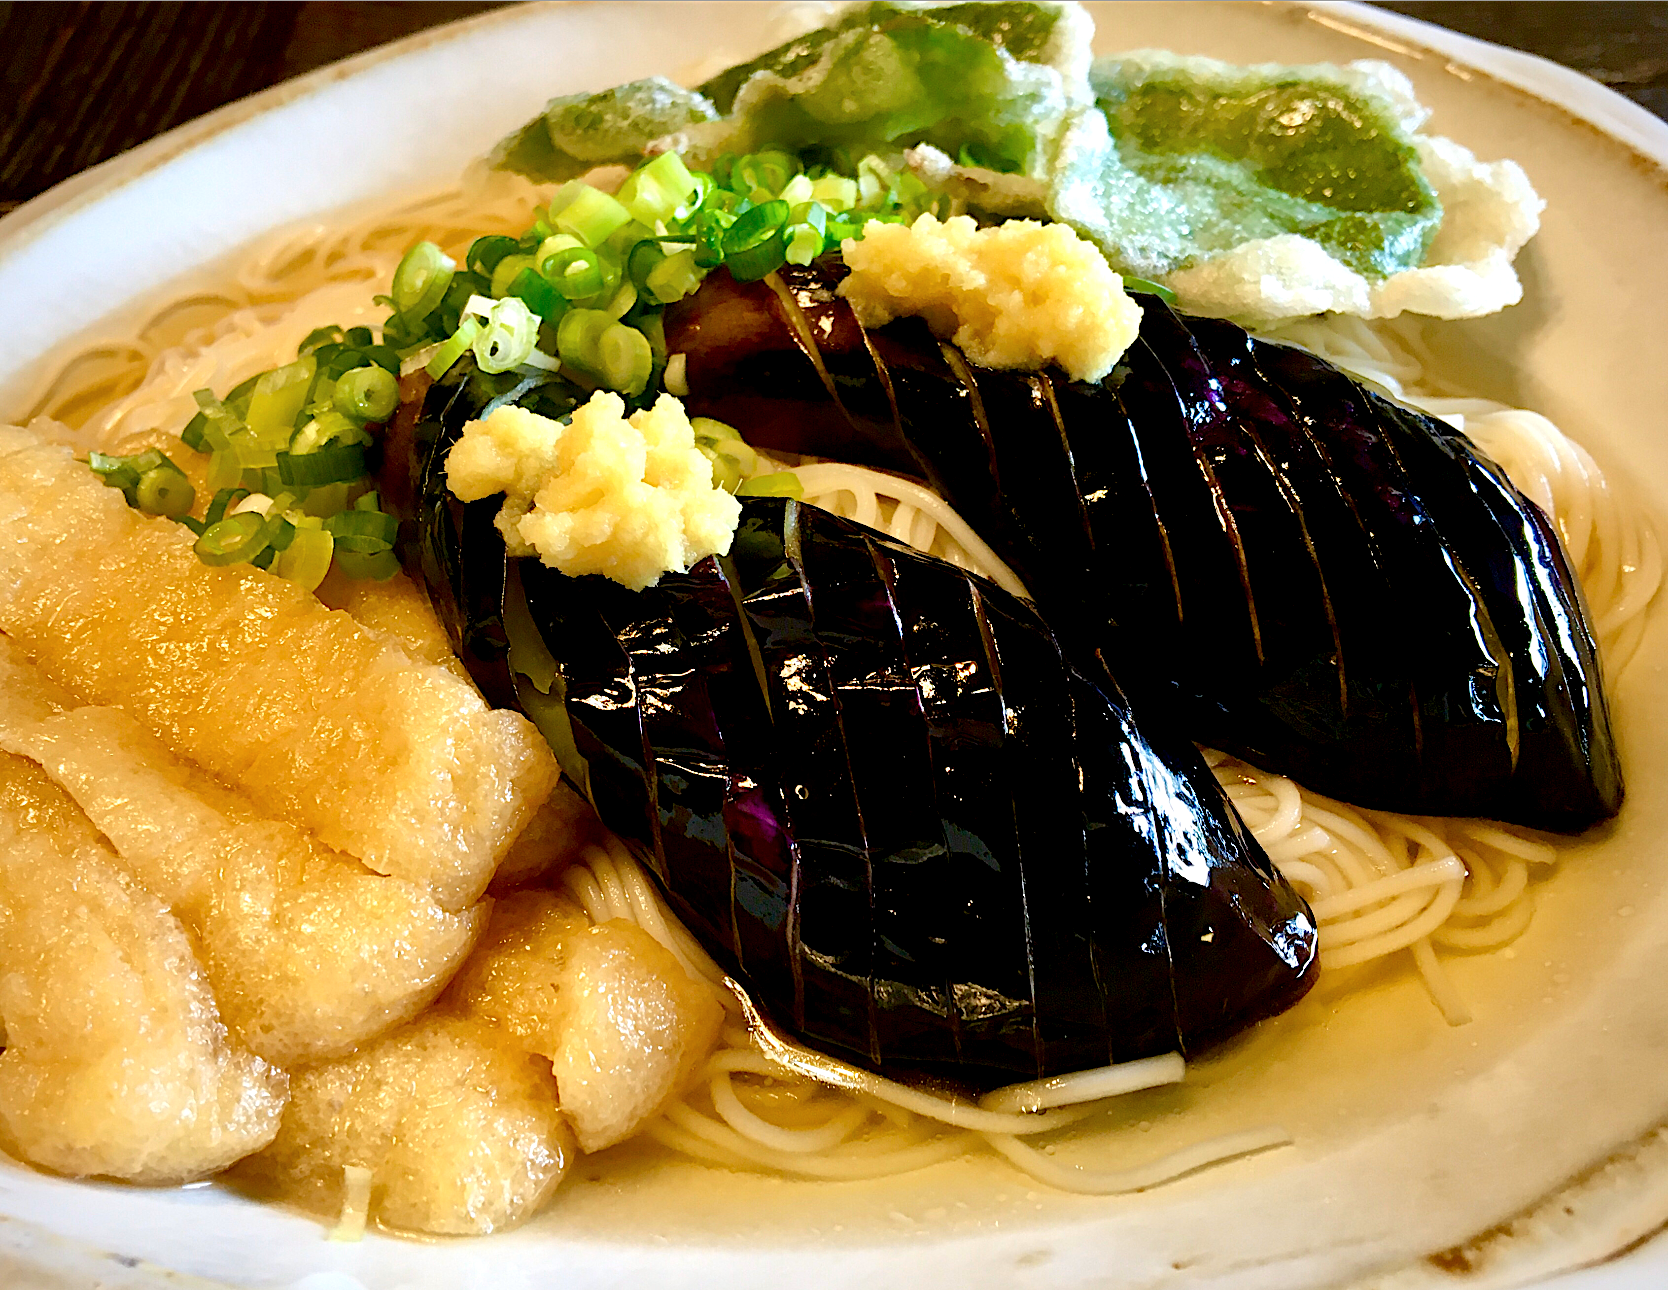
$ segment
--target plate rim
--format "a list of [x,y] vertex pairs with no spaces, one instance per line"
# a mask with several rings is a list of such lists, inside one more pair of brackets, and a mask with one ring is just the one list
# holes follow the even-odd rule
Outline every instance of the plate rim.
[[[1610,1152],[1530,1206],[1447,1252],[1475,1260],[1452,1270],[1465,1272],[1467,1290],[1507,1290],[1609,1262],[1633,1251],[1668,1226],[1668,1122],[1666,1118],[1633,1142]],[[1354,0],[1259,0],[1259,7],[1275,13],[1295,13],[1341,33],[1416,57],[1434,54],[1446,60],[1443,70],[1458,74],[1458,69],[1487,79],[1520,96],[1551,107],[1647,164],[1659,180],[1668,181],[1668,123],[1600,82],[1553,61]],[[666,0],[537,0],[454,20],[375,47],[238,99],[64,180],[0,217],[0,262],[27,253],[30,244],[62,220],[104,200],[135,180],[246,122],[385,64],[450,42],[482,28],[525,20],[528,11],[672,2]],[[1613,1202],[1629,1165],[1649,1157],[1655,1161],[1660,1175],[1647,1212],[1636,1214],[1628,1230],[1616,1232],[1610,1250],[1573,1251],[1569,1262],[1522,1259],[1523,1240],[1544,1215],[1600,1208]],[[1427,1259],[1355,1284],[1362,1290],[1415,1290],[1456,1283]],[[23,1249],[18,1228],[36,1225],[5,1215],[9,1239],[0,1242],[0,1270],[5,1270],[4,1247]],[[43,1243],[74,1246],[99,1259],[118,1257],[38,1228]],[[164,1277],[155,1284],[182,1285],[177,1275],[154,1269]],[[224,1284],[191,1277],[193,1287]]]

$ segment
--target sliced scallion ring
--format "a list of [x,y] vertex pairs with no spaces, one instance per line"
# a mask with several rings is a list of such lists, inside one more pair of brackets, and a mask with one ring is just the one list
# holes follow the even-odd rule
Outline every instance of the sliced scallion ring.
[[275,465],[280,479],[285,487],[309,488],[358,479],[366,474],[366,463],[363,449],[360,445],[331,442],[305,454],[280,453],[276,455]]
[[481,323],[473,318],[466,318],[460,324],[456,332],[437,347],[426,365],[426,370],[431,377],[437,379],[444,375],[471,345],[481,329]]
[[601,372],[606,386],[629,396],[640,394],[646,387],[654,363],[650,342],[641,332],[617,321],[601,332],[598,345]]
[[195,489],[183,473],[170,462],[150,469],[140,476],[136,491],[136,501],[140,510],[150,514],[176,519],[188,514],[195,502]]
[[555,251],[542,259],[538,267],[541,274],[569,301],[588,299],[598,294],[604,287],[604,276],[599,257],[595,251],[584,247],[568,247]]
[[333,536],[338,547],[347,551],[370,554],[391,548],[398,533],[398,520],[393,516],[377,510],[355,510],[341,512],[326,519],[323,525]]
[[366,554],[337,549],[335,553],[335,563],[347,577],[356,579],[376,581],[385,581],[399,571],[399,561],[393,550],[385,550],[372,554]]
[[491,304],[485,325],[472,342],[477,363],[481,371],[492,374],[508,371],[523,364],[533,352],[538,338],[539,319],[519,297],[507,296]]
[[273,572],[309,591],[315,590],[329,572],[334,552],[334,538],[325,528],[297,527],[291,544],[280,554],[273,567]]
[[334,405],[341,413],[364,422],[382,422],[392,414],[398,403],[398,380],[382,367],[373,365],[350,370],[337,382],[334,394]]
[[741,214],[723,234],[720,244],[726,266],[737,281],[756,281],[781,267],[786,258],[785,231],[791,208],[786,201],[772,200],[757,206]]
[[209,525],[194,545],[194,551],[202,562],[211,566],[222,567],[250,560],[268,547],[266,517],[256,512],[251,511],[234,514]]
[[457,265],[433,243],[425,241],[414,245],[406,252],[394,274],[391,294],[397,311],[411,322],[421,321],[441,303],[452,280]]

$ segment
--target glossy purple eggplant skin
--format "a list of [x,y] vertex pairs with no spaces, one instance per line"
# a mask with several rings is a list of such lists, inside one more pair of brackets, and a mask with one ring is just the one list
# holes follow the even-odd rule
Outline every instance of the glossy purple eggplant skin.
[[486,688],[503,686],[543,731],[604,822],[640,855],[681,919],[781,1028],[818,1049],[892,1076],[924,1071],[977,1089],[1170,1051],[1194,1052],[1294,1003],[1313,982],[1317,962],[1314,918],[1242,826],[1192,745],[1149,741],[1108,676],[1092,681],[1069,663],[1031,606],[982,579],[819,510],[783,499],[748,498],[732,551],[636,593],[600,577],[570,578],[531,560],[507,559],[496,531],[443,504],[440,461],[480,402],[465,373],[432,387],[401,468],[420,481],[404,556],[438,605],[464,661]]
[[720,273],[667,319],[668,349],[686,354],[689,412],[727,420],[758,446],[890,468],[930,482],[1016,572],[1074,658],[1106,663],[1150,726],[1165,722],[1193,738],[1352,804],[1422,814],[1478,816],[1575,833],[1617,813],[1623,790],[1591,626],[1554,526],[1475,446],[1444,423],[1389,401],[1307,352],[1258,340],[1230,322],[1184,316],[1146,294],[1139,338],[1104,382],[974,368],[912,319],[866,334],[835,290],[844,266],[829,258],[765,284],[736,284]]
[[1093,684],[1065,662],[1050,632],[1029,606],[986,581],[819,510],[786,499],[747,498],[734,550],[636,594],[600,578],[570,579],[532,561],[514,561],[529,613],[558,667],[567,726],[598,814],[644,859],[681,918],[780,1026],[812,1046],[882,1073],[930,1072],[982,1088],[1170,1051],[1193,1052],[1295,1002],[1311,982],[1317,954],[1313,918],[1235,817],[1210,772],[1189,745],[1157,749],[1142,736],[1110,683]]

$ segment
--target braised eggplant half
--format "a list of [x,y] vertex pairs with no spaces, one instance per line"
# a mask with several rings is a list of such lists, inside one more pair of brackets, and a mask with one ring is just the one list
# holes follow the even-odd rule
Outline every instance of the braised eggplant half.
[[979,1088],[1169,1051],[1194,1052],[1294,1003],[1314,980],[1315,920],[1242,825],[1192,744],[1144,732],[1109,673],[1071,664],[1036,609],[988,581],[825,512],[786,498],[745,498],[733,549],[637,593],[598,576],[571,578],[530,559],[508,559],[484,503],[445,504],[442,457],[487,391],[465,363],[428,391],[417,429],[402,440],[418,486],[405,546],[408,568],[426,583],[465,661],[487,692],[504,692],[538,724],[605,823],[634,849],[683,921],[779,1028],[820,1050],[883,1073],[928,1072]]
[[1146,294],[1140,336],[1106,380],[1089,385],[1058,374],[979,370],[912,318],[866,333],[837,291],[844,265],[831,257],[744,285],[719,272],[667,317],[668,350],[684,354],[690,414],[724,418],[757,447],[888,468],[930,483],[1017,574],[1073,660],[1109,666],[1144,718],[1355,805],[1422,814],[1478,816],[1575,833],[1617,812],[1623,791],[1590,620],[1555,527],[1470,441],[1443,422],[1396,403],[1304,350],[1259,340],[1228,321],[1183,316]]

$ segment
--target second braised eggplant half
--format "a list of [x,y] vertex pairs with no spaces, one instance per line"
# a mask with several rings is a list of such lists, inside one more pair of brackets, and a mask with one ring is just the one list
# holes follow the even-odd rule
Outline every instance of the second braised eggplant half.
[[[605,823],[636,850],[684,921],[780,1028],[824,1051],[885,1074],[924,1070],[981,1088],[1171,1051],[1193,1052],[1293,1003],[1312,982],[1317,961],[1314,919],[1242,825],[1193,746],[1144,734],[1110,676],[1071,664],[1034,607],[977,576],[790,498],[745,498],[733,548],[637,592],[599,576],[568,577],[531,558],[510,558],[491,521],[495,500],[462,505],[448,495],[440,463],[462,428],[496,397],[493,381],[465,362],[427,391],[420,418],[391,435],[385,476],[417,518],[408,553],[483,690],[518,705],[540,726]],[[560,386],[545,386],[540,398],[561,403]]]
[[923,479],[939,492],[1018,575],[1073,658],[1105,661],[1146,719],[1347,802],[1394,811],[1483,817],[1574,833],[1615,814],[1623,791],[1590,622],[1554,525],[1471,442],[1440,421],[1394,402],[1305,351],[1258,340],[1230,322],[1180,315],[1155,295],[1141,295],[1141,334],[1104,381],[978,368],[911,318],[866,333],[837,289],[845,268],[835,256],[783,269],[774,281],[739,284],[721,272],[668,316],[667,348],[684,356],[690,413],[725,417],[756,447],[867,464]]

